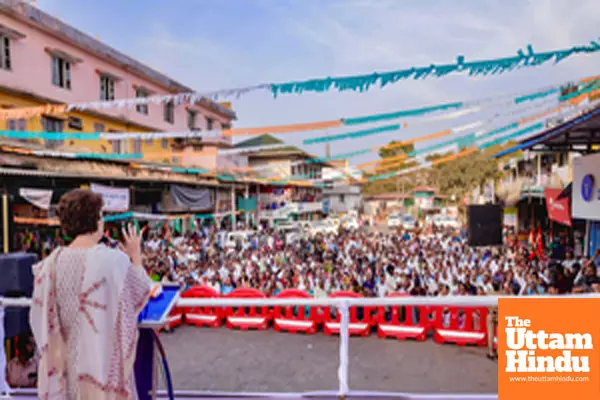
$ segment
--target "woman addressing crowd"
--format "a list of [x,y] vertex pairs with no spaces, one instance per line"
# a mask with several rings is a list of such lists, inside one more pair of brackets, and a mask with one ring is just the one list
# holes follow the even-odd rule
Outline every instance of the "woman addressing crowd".
[[133,366],[137,341],[137,316],[148,300],[151,282],[141,264],[141,234],[130,225],[124,230],[120,249],[112,249],[100,243],[104,230],[102,210],[103,201],[101,196],[88,190],[74,190],[62,196],[57,207],[62,233],[71,239],[69,246],[56,248],[47,259],[34,266],[34,289],[30,320],[35,339],[40,350],[38,377],[38,393],[40,398],[59,399],[128,399],[137,398],[133,376]]

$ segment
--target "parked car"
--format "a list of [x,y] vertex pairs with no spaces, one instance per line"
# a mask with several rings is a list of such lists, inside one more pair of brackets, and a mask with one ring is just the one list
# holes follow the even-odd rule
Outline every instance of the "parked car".
[[344,229],[351,230],[358,230],[360,227],[360,225],[356,218],[346,218],[342,223],[342,227],[343,225]]
[[404,230],[414,230],[416,227],[417,222],[415,218],[409,215],[404,215],[406,216],[401,217],[401,225]]
[[327,222],[323,221],[316,221],[311,224],[311,227],[309,231],[311,236],[314,236],[318,234],[327,235],[331,234],[335,234],[337,233],[337,229],[331,224]]
[[302,229],[298,223],[294,222],[287,222],[278,225],[275,229],[279,232],[284,234],[286,244],[291,244],[302,237],[303,233]]
[[393,229],[400,227],[402,224],[402,216],[398,214],[392,214],[388,216],[387,220],[387,224],[388,228],[395,228]]
[[442,228],[458,229],[461,227],[460,226],[459,222],[455,219],[450,218],[446,217],[440,217],[434,220],[435,227]]
[[253,231],[235,231],[227,233],[225,241],[225,248],[232,249],[240,248],[245,249],[249,248],[251,244],[249,238],[253,235]]

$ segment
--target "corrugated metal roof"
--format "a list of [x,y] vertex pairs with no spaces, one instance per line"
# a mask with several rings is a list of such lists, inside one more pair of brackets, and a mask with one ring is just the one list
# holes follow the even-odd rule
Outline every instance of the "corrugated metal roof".
[[219,186],[219,183],[214,181],[203,181],[191,182],[187,180],[179,180],[171,178],[163,180],[150,176],[110,176],[94,174],[90,173],[91,174],[74,173],[24,169],[12,168],[4,168],[0,167],[0,175],[9,176],[29,176],[55,178],[85,178],[111,180],[136,181],[152,182],[171,183],[182,183],[192,185]]

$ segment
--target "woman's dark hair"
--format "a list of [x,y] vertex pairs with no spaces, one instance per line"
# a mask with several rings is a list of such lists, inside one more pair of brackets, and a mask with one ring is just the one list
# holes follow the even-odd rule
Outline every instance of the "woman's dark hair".
[[58,204],[57,211],[63,234],[67,236],[71,239],[75,239],[77,236],[96,232],[98,228],[98,222],[101,217],[101,213],[103,205],[103,200],[100,195],[89,190],[77,189],[68,192],[61,197]]

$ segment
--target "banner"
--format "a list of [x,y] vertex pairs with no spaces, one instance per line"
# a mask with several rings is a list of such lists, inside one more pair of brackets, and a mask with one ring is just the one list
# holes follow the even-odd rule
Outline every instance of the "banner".
[[205,210],[213,208],[214,204],[214,190],[207,188],[195,188],[172,184],[170,188],[172,198],[174,205],[186,208],[190,210]]
[[546,205],[549,219],[570,227],[572,226],[571,214],[570,209],[569,198],[567,197],[559,199],[558,198],[563,189],[545,188],[545,193]]
[[506,226],[512,227],[516,229],[518,226],[518,209],[515,207],[505,207],[504,210],[503,224]]
[[41,209],[48,210],[50,207],[53,191],[51,190],[38,189],[26,188],[19,188],[19,195],[32,204]]
[[117,212],[129,211],[130,195],[129,188],[118,188],[92,183],[90,186],[93,192],[101,195],[104,201],[104,211]]

